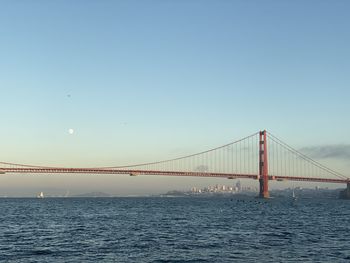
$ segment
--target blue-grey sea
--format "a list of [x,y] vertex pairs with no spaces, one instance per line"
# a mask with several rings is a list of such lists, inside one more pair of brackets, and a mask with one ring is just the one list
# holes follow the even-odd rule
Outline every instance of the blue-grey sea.
[[190,197],[168,198],[155,197],[137,198],[88,198],[0,199],[0,262],[176,262],[350,262],[350,201],[335,199],[300,199],[295,202],[287,198],[278,198],[263,200],[247,197],[230,196],[232,197]]

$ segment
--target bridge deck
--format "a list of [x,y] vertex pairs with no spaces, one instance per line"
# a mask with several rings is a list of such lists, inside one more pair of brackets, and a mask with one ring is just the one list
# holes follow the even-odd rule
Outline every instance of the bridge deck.
[[[242,178],[252,179],[256,180],[259,179],[259,175],[255,174],[247,174],[225,173],[203,172],[194,172],[172,171],[141,170],[117,169],[86,168],[0,168],[0,173],[31,174],[38,174],[36,173],[45,174],[127,174],[132,176],[143,175],[151,175],[174,176],[179,176],[202,177],[218,177],[231,179]],[[309,177],[287,176],[281,176],[269,175],[269,180],[286,181],[297,181],[312,182],[335,183],[349,183],[350,180],[342,179],[325,178],[317,177]]]

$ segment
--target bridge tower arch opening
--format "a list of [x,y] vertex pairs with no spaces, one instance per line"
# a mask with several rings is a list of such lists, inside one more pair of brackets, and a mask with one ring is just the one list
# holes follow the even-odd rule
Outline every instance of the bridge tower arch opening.
[[270,197],[269,193],[268,184],[268,163],[267,142],[267,133],[265,129],[264,131],[260,131],[259,136],[259,197],[262,198],[268,198]]

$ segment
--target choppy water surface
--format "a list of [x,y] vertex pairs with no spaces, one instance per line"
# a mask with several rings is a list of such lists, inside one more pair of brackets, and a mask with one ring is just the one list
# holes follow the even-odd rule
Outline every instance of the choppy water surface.
[[0,199],[0,262],[242,262],[350,262],[350,201],[333,199],[311,200],[299,200],[293,204],[290,200],[277,198],[266,201],[252,198],[229,197],[225,198],[188,198],[124,198],[28,199]]

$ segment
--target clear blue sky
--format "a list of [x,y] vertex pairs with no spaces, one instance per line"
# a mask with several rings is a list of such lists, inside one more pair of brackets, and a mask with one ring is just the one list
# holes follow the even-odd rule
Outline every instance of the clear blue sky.
[[[124,1],[12,1],[1,1],[0,16],[0,84],[1,98],[0,161],[73,166],[114,165],[163,159],[199,151],[226,143],[265,128],[298,148],[311,146],[349,144],[350,80],[350,1],[342,1]],[[76,132],[72,135],[67,132],[70,127]]]

